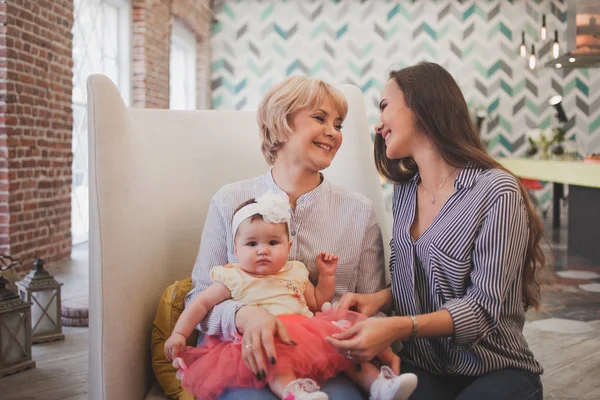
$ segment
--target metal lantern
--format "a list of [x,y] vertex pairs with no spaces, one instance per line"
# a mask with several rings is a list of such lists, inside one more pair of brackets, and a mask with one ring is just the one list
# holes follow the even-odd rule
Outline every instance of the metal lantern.
[[9,282],[2,276],[0,276],[0,377],[18,372],[27,369],[35,367],[35,361],[32,361],[31,350],[31,316],[30,318],[31,305],[21,300],[18,295],[6,288],[6,286]]
[[34,263],[35,269],[30,272],[24,279],[17,283],[19,294],[22,300],[31,303],[32,343],[39,343],[57,340],[64,340],[64,336],[62,332],[61,315],[61,288],[62,284],[57,282],[51,274],[44,269],[44,261],[38,258]]

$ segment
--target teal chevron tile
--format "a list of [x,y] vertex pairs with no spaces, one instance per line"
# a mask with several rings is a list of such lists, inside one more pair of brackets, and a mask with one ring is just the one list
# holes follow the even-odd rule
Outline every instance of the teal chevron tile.
[[264,94],[272,85],[272,79],[270,78],[262,84],[260,88],[261,92],[261,94]]
[[499,24],[500,31],[510,40],[512,40],[512,31],[505,25],[501,22]]
[[496,136],[491,139],[488,145],[488,149],[493,149],[498,146],[501,146],[500,152],[503,149],[507,150],[509,155],[512,153],[512,144],[501,134],[497,134]]
[[576,80],[576,85],[579,90],[587,96],[589,96],[589,91],[588,87],[583,81],[578,78]]
[[248,66],[251,71],[257,76],[261,76],[261,69],[256,65],[254,63],[251,58],[248,61]]
[[582,68],[578,69],[579,74],[580,73],[587,78],[589,78],[590,74],[589,76],[589,69],[587,68]]
[[281,57],[285,57],[286,55],[285,49],[278,43],[276,42],[274,43],[273,44],[273,48]]
[[504,118],[501,116],[499,116],[499,122],[500,124],[504,129],[507,133],[512,134],[512,124]]
[[211,70],[213,73],[224,67],[224,65],[225,61],[222,59],[216,60],[218,61],[213,62]]
[[396,24],[391,27],[391,28],[386,34],[386,39],[388,39],[392,37],[397,31],[398,33],[399,28],[399,24]]
[[525,79],[522,79],[517,85],[513,87],[513,95],[516,96],[525,88],[526,84]]
[[487,72],[487,76],[489,77],[497,71],[500,67],[500,61],[497,61],[492,67],[491,66]]
[[233,90],[234,94],[238,94],[246,87],[247,83],[247,79],[244,79],[244,80],[234,87]]
[[508,95],[512,97],[513,95],[513,90],[508,83],[501,79],[500,82],[500,86]]
[[538,107],[536,103],[530,99],[528,98],[525,99],[525,104],[528,109],[535,115],[538,115]]
[[295,60],[286,70],[286,76],[290,76],[295,69],[296,69],[300,66],[300,62],[299,60]]
[[474,14],[476,14],[486,21],[487,21],[487,13],[482,9],[476,5],[471,5],[463,14],[463,21],[467,20],[470,17]]
[[471,42],[467,47],[463,49],[462,56],[461,58],[463,59],[467,57],[473,52],[475,43],[473,42]]
[[336,32],[336,39],[340,39],[348,30],[348,24],[346,24]]
[[437,40],[437,34],[435,30],[430,27],[427,23],[423,23],[423,28],[424,30],[432,39]]
[[369,43],[361,52],[361,57],[364,57],[370,53],[373,49],[373,43]]
[[288,33],[280,27],[275,23],[273,26],[275,32],[281,36],[284,40],[287,40],[288,38]]
[[581,80],[578,78],[576,78],[572,80],[568,84],[564,86],[563,92],[565,97],[567,95],[575,88],[579,89],[581,92],[587,96],[589,96],[589,89],[587,85]]
[[498,105],[499,107],[500,99],[498,98],[492,102],[488,107],[487,113],[490,114],[497,109]]
[[542,129],[547,129],[550,125],[551,121],[551,117],[547,117],[539,124],[539,128]]
[[226,4],[224,4],[223,9],[224,12],[233,20],[237,19],[236,18],[235,14],[231,8]]
[[387,21],[389,21],[393,18],[398,14],[400,14],[404,16],[407,21],[411,21],[412,20],[412,16],[410,12],[404,8],[401,4],[397,4],[388,12],[387,17]]
[[[526,36],[526,41],[530,42],[531,38],[535,38],[535,41],[537,41],[539,36],[539,26],[535,25],[537,26],[531,25],[528,21],[525,26]],[[528,47],[530,48],[530,44]]]
[[381,85],[377,79],[371,78],[362,86],[361,85],[361,90],[364,94],[365,93],[371,88],[374,87],[378,89],[379,90],[381,90]]
[[589,126],[589,131],[587,131],[591,134],[595,132],[600,126],[600,117],[599,115]]
[[221,22],[217,22],[214,22],[211,27],[211,32],[213,36],[216,35],[222,31],[222,26]]
[[506,37],[510,40],[512,40],[512,31],[508,28],[501,21],[497,24],[492,26],[488,31],[488,39],[490,39],[495,36],[498,32],[500,32]]
[[312,38],[314,38],[319,35],[319,34],[323,32],[325,25],[326,24],[322,22],[322,23],[317,26],[313,31],[311,35]]
[[212,107],[213,109],[217,109],[220,108],[223,103],[223,96],[217,96],[212,98]]
[[441,28],[437,34],[437,38],[440,39],[444,38],[448,33],[450,29],[450,24],[447,24],[443,27]]
[[270,16],[274,9],[275,5],[276,4],[272,3],[261,13],[260,19],[263,21]]
[[326,64],[327,63],[323,60],[321,60],[311,68],[309,72],[309,75],[312,76],[316,75]]
[[349,61],[348,66],[353,73],[358,76],[361,76],[361,68],[356,65],[351,61]]
[[482,76],[487,78],[488,76],[488,72],[486,68],[477,61],[475,67],[476,69]]

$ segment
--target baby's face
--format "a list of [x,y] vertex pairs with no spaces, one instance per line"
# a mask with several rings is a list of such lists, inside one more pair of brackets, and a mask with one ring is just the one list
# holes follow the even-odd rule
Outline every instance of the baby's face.
[[240,264],[244,270],[252,274],[263,275],[268,275],[275,274],[284,267],[288,259],[289,253],[291,246],[285,223],[267,223],[261,218],[252,219],[248,218],[239,225],[235,240],[235,249],[236,255]]

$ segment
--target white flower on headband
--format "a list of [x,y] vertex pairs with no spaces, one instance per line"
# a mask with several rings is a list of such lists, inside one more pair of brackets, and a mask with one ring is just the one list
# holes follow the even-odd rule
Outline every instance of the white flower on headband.
[[289,199],[286,194],[276,194],[272,191],[268,191],[267,193],[255,198],[256,203],[249,204],[243,207],[234,214],[232,222],[232,230],[234,237],[241,223],[246,219],[256,214],[260,214],[265,222],[272,223],[286,223],[288,226],[288,233],[291,216],[289,201]]
[[283,193],[281,194],[277,194],[270,190],[268,192],[256,198],[257,212],[262,215],[265,222],[274,223],[289,223],[291,218],[289,199],[287,195]]

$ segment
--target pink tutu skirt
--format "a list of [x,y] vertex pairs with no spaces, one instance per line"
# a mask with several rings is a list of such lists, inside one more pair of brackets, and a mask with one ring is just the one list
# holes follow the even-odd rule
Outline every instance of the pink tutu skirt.
[[[298,345],[290,346],[282,343],[276,337],[276,364],[272,366],[268,360],[267,376],[276,372],[293,370],[298,378],[310,378],[321,383],[353,365],[351,361],[342,355],[323,339],[367,318],[357,312],[336,310],[325,313],[319,313],[311,318],[298,315],[281,315],[277,317],[285,326],[291,338]],[[182,387],[199,399],[216,399],[227,388],[241,387],[260,388],[266,386],[266,380],[258,380],[242,361],[242,341],[224,342],[214,337],[207,337],[200,347],[188,347],[180,356],[186,366],[182,381]]]

